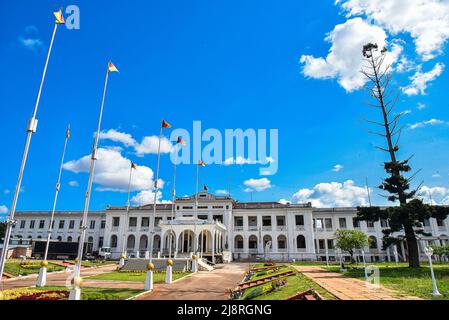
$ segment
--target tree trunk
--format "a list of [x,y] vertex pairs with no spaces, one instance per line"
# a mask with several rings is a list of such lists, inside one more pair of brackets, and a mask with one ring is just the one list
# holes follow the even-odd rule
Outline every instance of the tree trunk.
[[414,230],[411,226],[404,226],[404,230],[406,238],[407,244],[408,253],[409,267],[413,267],[417,268],[420,267],[419,254],[417,241]]

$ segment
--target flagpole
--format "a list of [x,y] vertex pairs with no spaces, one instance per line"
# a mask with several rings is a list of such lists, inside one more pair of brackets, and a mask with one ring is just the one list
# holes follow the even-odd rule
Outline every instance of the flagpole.
[[32,117],[28,120],[27,137],[23,154],[17,182],[9,216],[6,222],[7,227],[6,230],[3,244],[3,248],[0,260],[0,287],[1,287],[5,263],[7,258],[8,246],[10,240],[12,227],[15,223],[14,217],[21,187],[21,184],[25,167],[32,136],[36,132],[38,120],[36,118],[45,77],[56,33],[58,26],[56,21],[54,28],[44,67],[33,113]]
[[[88,213],[94,173],[95,169],[95,162],[97,159],[97,149],[100,132],[101,124],[108,81],[109,73],[109,64],[108,66],[105,79],[102,99],[96,134],[95,135],[92,151],[87,190],[85,194],[85,200],[83,213],[82,222],[80,229],[80,236],[78,250],[77,259],[74,272],[74,280],[79,279],[81,270],[81,264],[83,255],[84,247],[84,242],[86,234],[87,226],[87,217]],[[76,289],[80,290],[75,285],[71,292],[70,297],[71,300],[80,300],[80,291],[76,292]]]
[[196,234],[197,230],[198,209],[198,183],[199,177],[198,179],[199,173],[199,161],[196,166],[197,166],[196,175],[196,184],[195,203],[195,212],[194,231],[194,238],[195,236],[194,243],[194,254],[197,255],[197,249],[198,245],[197,242],[198,235]]
[[132,175],[133,167],[133,163],[131,162],[129,178],[128,185],[128,195],[126,209],[126,214],[125,219],[123,236],[122,247],[122,253],[120,259],[121,263],[123,261],[121,260],[126,258],[126,238],[127,226],[129,218],[130,200],[131,187]]
[[46,285],[46,278],[44,274],[47,271],[42,269],[46,268],[45,262],[47,261],[50,241],[53,228],[54,219],[57,201],[59,192],[63,166],[67,147],[68,141],[70,137],[70,125],[69,123],[66,133],[65,143],[64,144],[63,151],[59,168],[58,179],[56,184],[53,205],[52,209],[50,222],[47,233],[48,233],[47,238],[46,246],[43,260],[45,264],[41,267],[40,276],[37,280],[37,286],[41,287]]
[[172,250],[173,227],[173,224],[175,212],[175,208],[176,188],[176,178],[177,158],[177,154],[178,150],[177,149],[177,144],[175,147],[174,166],[173,186],[172,193],[172,204],[171,223],[171,230],[169,238],[169,258],[171,258]]
[[156,178],[154,182],[154,195],[153,214],[151,220],[151,228],[150,249],[150,263],[152,262],[153,258],[154,239],[155,231],[155,220],[156,210],[157,200],[158,184],[159,174],[160,162],[160,158],[161,142],[163,134],[163,127],[161,124],[158,146],[157,166],[156,169]]

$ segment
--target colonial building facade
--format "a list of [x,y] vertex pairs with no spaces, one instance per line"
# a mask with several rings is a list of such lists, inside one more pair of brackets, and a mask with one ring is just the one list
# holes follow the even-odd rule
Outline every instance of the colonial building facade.
[[[149,257],[152,247],[154,257],[189,257],[197,249],[198,254],[213,261],[259,259],[283,261],[320,260],[338,260],[340,255],[335,248],[335,231],[339,229],[359,229],[370,237],[370,245],[363,250],[367,261],[394,261],[395,257],[403,261],[407,259],[406,243],[382,250],[382,230],[388,227],[388,221],[381,221],[373,223],[356,222],[356,208],[314,208],[309,204],[283,204],[276,202],[237,202],[229,197],[202,192],[196,196],[176,198],[175,204],[157,204],[153,228],[153,204],[139,207],[107,207],[106,210],[90,212],[87,224],[87,242],[93,252],[105,247],[111,248],[111,258],[118,259],[124,251],[128,257]],[[13,231],[13,239],[45,239],[50,221],[50,212],[18,212],[16,216],[17,222]],[[56,213],[52,230],[52,241],[76,242],[79,238],[79,228],[81,224],[82,212],[65,211]],[[447,244],[449,223],[445,220],[430,219],[424,223],[424,230],[432,236],[419,237],[419,250],[424,259],[424,246],[431,244]]]

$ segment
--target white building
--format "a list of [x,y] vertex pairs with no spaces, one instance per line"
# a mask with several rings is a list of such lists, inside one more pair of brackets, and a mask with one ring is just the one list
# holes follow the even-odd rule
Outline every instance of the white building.
[[[372,240],[370,247],[364,249],[368,261],[394,260],[394,251],[392,247],[382,251],[382,229],[388,227],[388,221],[371,223],[355,222],[356,208],[336,208],[324,209],[314,208],[309,204],[282,204],[275,202],[236,202],[230,197],[213,195],[202,191],[198,196],[198,208],[194,197],[178,197],[173,208],[171,204],[157,204],[154,228],[151,227],[153,212],[153,205],[130,208],[128,213],[125,207],[109,207],[103,211],[93,211],[89,213],[86,238],[89,246],[95,251],[102,247],[111,247],[112,258],[119,259],[124,246],[128,257],[149,257],[150,240],[153,236],[153,256],[167,257],[170,252],[177,257],[188,257],[194,252],[195,242],[201,256],[221,260],[224,255],[232,254],[232,260],[261,259],[285,261],[338,259],[334,246],[334,234],[337,229],[358,229],[366,233]],[[17,212],[16,217],[17,222],[13,230],[13,238],[32,239],[45,239],[50,219],[50,212]],[[53,240],[70,242],[78,240],[82,212],[56,212],[52,235]],[[424,230],[433,236],[419,237],[419,249],[424,259],[423,249],[426,244],[448,244],[448,219],[443,221],[431,219],[425,223]],[[406,260],[406,242],[397,247],[399,259]]]

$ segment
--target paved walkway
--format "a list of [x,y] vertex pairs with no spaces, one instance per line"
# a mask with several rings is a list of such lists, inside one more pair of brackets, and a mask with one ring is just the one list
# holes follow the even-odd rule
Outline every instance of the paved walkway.
[[215,270],[211,271],[201,271],[196,274],[183,278],[176,282],[170,285],[162,284],[155,286],[155,290],[151,293],[141,296],[136,300],[227,300],[229,296],[229,289],[233,289],[236,285],[242,281],[248,264],[230,263],[232,264],[223,264],[217,265]]
[[420,300],[420,298],[404,294],[384,287],[374,288],[367,287],[366,282],[359,279],[352,278],[343,276],[342,274],[328,271],[318,266],[295,266],[295,268],[307,277],[311,279],[341,300]]
[[[37,275],[32,275],[32,276],[21,278],[17,278],[3,281],[3,290],[7,290],[17,288],[23,288],[28,287],[35,286],[36,283]],[[47,286],[65,286],[66,280],[72,273],[60,272],[55,273],[47,273]],[[82,269],[81,274],[82,277],[91,276],[109,272],[116,270],[117,266],[115,265],[110,265],[108,266],[100,267],[96,268]],[[95,286],[97,281],[94,283],[85,286]],[[97,285],[99,287],[104,287],[105,283]],[[92,282],[87,280],[84,282]]]

